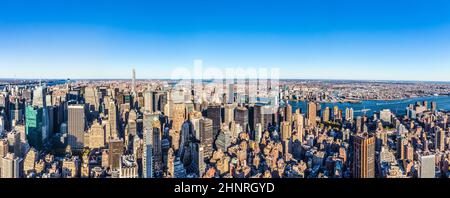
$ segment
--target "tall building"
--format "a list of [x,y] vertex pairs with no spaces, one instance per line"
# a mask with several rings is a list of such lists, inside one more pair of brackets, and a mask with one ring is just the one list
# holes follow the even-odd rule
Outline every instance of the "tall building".
[[1,174],[2,178],[20,178],[21,173],[20,164],[22,160],[11,153],[8,153],[5,157],[1,158],[2,162],[1,164],[2,164]]
[[5,139],[0,139],[0,178],[2,178],[2,158],[6,156],[9,153],[8,148],[8,141]]
[[295,129],[297,133],[297,138],[300,142],[301,143],[303,142],[304,128],[304,118],[303,114],[301,114],[299,109],[298,108],[295,112],[294,116],[295,120]]
[[91,148],[104,148],[106,144],[106,136],[105,125],[100,123],[96,120],[95,120],[92,125],[88,131],[88,132],[85,139],[85,146]]
[[132,86],[131,84],[132,87],[131,88],[133,96],[136,92],[135,91],[136,83],[135,85],[136,77],[136,73],[134,67],[132,70]]
[[88,110],[93,113],[95,114],[99,112],[100,103],[99,92],[98,92],[96,87],[85,87],[85,91],[84,95],[85,99],[85,102],[88,106]]
[[162,140],[161,125],[159,119],[154,119],[152,123],[152,134],[149,134],[153,136],[152,139],[152,147],[153,145],[152,154],[153,174],[158,177],[162,175],[163,166],[162,147]]
[[205,118],[200,120],[200,143],[203,147],[204,149],[204,157],[207,158],[211,157],[212,156],[213,148],[213,143],[214,139],[213,134],[213,127],[212,129],[213,122],[212,120],[208,118]]
[[348,108],[348,106],[345,110],[345,119],[346,121],[350,121],[354,119],[354,112],[353,108]]
[[221,127],[222,120],[221,117],[221,106],[219,105],[209,105],[207,109],[207,118],[211,119],[213,121],[212,126],[213,133],[213,137],[216,137]]
[[198,165],[198,173],[197,173],[200,178],[205,174],[206,169],[205,156],[204,151],[205,153],[205,149],[203,144],[199,144],[198,148],[198,152],[196,160]]
[[375,137],[366,133],[358,135],[354,136],[353,151],[353,178],[375,178]]
[[418,172],[418,177],[421,178],[435,178],[435,155],[421,155],[419,159],[420,164]]
[[323,122],[327,122],[330,121],[330,109],[331,108],[327,107],[323,110],[322,115],[322,120]]
[[122,139],[111,139],[109,142],[108,148],[109,150],[109,155],[108,157],[109,161],[109,165],[112,171],[113,170],[118,170],[120,167],[120,161],[122,156],[124,152],[124,144]]
[[[255,105],[253,108],[253,129],[256,130],[257,126],[255,125],[260,124],[261,124],[261,127],[263,127],[263,119],[262,110],[262,106],[258,105]],[[262,128],[263,131],[267,129],[263,128]]]
[[31,172],[35,170],[35,164],[37,161],[38,157],[38,153],[36,149],[32,148],[31,147],[25,156],[23,166],[23,171],[25,175],[26,175]]
[[292,106],[288,103],[290,102],[286,101],[285,114],[285,121],[289,122],[290,124],[292,121]]
[[231,122],[234,121],[234,114],[235,106],[232,104],[226,104],[224,107],[224,123],[228,124],[227,125]]
[[317,124],[316,122],[317,112],[317,107],[316,103],[312,102],[308,102],[307,107],[308,117],[308,126],[311,128],[315,128]]
[[282,139],[284,141],[288,141],[291,137],[292,130],[291,123],[286,121],[282,121],[284,122],[281,122],[280,130]]
[[437,110],[437,103],[434,101],[432,101],[431,104],[431,111],[433,112]]
[[30,146],[35,148],[39,150],[42,148],[43,144],[42,138],[43,128],[43,108],[40,108],[36,106],[27,106],[25,110],[25,130],[27,139]]
[[186,118],[186,107],[184,103],[176,103],[178,104],[174,104],[173,107],[172,113],[171,115],[173,120],[172,121],[172,129],[179,132],[181,131],[182,124],[183,124]]
[[112,100],[111,100],[109,105],[108,112],[109,127],[110,137],[114,138],[118,138],[119,137],[119,133],[120,131],[118,129],[119,126],[118,113],[117,107],[114,101]]
[[384,110],[380,111],[380,118],[383,122],[387,123],[391,123],[392,113],[389,109],[382,109]]
[[155,111],[154,110],[153,97],[153,92],[149,89],[147,89],[144,93],[144,111],[151,112]]
[[17,155],[18,157],[22,156],[21,150],[20,133],[16,131],[12,131],[7,134],[8,146],[8,148],[9,152],[14,153],[16,157]]
[[34,106],[41,107],[45,107],[46,105],[46,98],[47,90],[45,86],[43,86],[39,85],[41,86],[37,86],[33,92],[33,96],[32,105]]
[[240,125],[245,132],[248,132],[249,126],[248,127],[249,121],[248,114],[248,109],[246,107],[240,106],[235,109],[235,119],[234,119],[236,123]]
[[435,150],[443,152],[445,149],[445,132],[442,128],[438,127],[436,127],[434,128],[435,136]]
[[71,147],[71,148],[75,150],[79,150],[83,149],[84,145],[84,135],[86,128],[86,108],[84,104],[76,104],[72,105],[68,105],[68,143]]
[[142,161],[142,177],[145,178],[152,178],[154,177],[153,172],[153,137],[154,139],[152,127],[145,127],[143,133],[143,137],[144,143]]

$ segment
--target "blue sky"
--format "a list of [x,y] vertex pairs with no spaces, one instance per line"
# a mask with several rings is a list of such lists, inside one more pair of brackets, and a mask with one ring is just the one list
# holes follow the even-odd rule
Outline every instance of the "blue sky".
[[289,1],[239,0],[179,1],[173,0],[157,1],[106,1],[44,0],[38,1],[0,0],[0,78],[129,78],[132,67],[136,68],[138,78],[167,78],[176,67],[192,68],[194,59],[202,59],[205,67],[231,68],[238,67],[250,67],[279,68],[282,78],[360,79],[381,80],[425,80],[450,81],[450,0],[305,0]]

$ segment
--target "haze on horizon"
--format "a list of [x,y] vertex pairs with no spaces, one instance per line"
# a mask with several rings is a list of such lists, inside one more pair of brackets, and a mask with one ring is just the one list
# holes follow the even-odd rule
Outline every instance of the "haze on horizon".
[[115,79],[128,79],[131,75],[131,69],[135,68],[139,79],[169,78],[173,70],[180,67],[191,69],[195,59],[202,59],[205,67],[224,69],[254,67],[279,68],[281,79],[332,79],[449,81],[450,63],[450,2],[445,0],[424,0],[406,1],[370,0],[364,1],[352,0],[336,1],[332,0],[304,1],[260,1],[252,0],[243,2],[236,0],[205,2],[194,0],[189,2],[173,0],[158,2],[133,0],[129,1],[69,1],[45,0],[41,1],[5,0],[0,8],[0,78]]

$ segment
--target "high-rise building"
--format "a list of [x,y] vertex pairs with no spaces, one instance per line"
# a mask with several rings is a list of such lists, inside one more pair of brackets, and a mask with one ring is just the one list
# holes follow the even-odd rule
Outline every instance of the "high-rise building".
[[431,154],[433,155],[424,155],[420,156],[419,160],[420,164],[418,172],[418,177],[421,178],[435,178],[436,174],[435,173],[435,155]]
[[294,119],[295,117],[295,129],[297,133],[297,138],[300,142],[301,143],[303,142],[304,128],[304,118],[303,114],[301,114],[299,109],[298,108],[295,112]]
[[211,119],[207,118],[204,118],[200,120],[200,143],[204,148],[204,157],[207,158],[211,157],[212,155],[213,150],[212,150],[214,138],[213,135],[213,127],[212,129],[213,122]]
[[228,125],[230,122],[234,121],[234,115],[235,105],[231,104],[226,104],[224,107],[224,123]]
[[211,119],[213,121],[212,126],[213,133],[213,137],[216,137],[221,127],[222,122],[221,115],[221,106],[219,105],[209,105],[207,109],[207,118]]
[[235,119],[234,117],[235,122],[241,126],[244,131],[248,132],[249,126],[248,127],[249,122],[248,113],[248,109],[246,107],[240,106],[235,109]]
[[37,86],[33,92],[33,96],[32,105],[34,106],[41,107],[45,107],[46,105],[46,100],[47,88],[44,86],[40,86],[42,85],[38,86]]
[[144,111],[151,112],[155,111],[154,110],[153,97],[153,92],[149,89],[147,89],[144,93]]
[[327,107],[323,110],[322,115],[322,120],[323,122],[327,122],[330,121],[330,109],[331,108]]
[[445,132],[442,128],[438,127],[436,127],[434,128],[435,136],[435,150],[443,152],[445,149]]
[[387,123],[391,123],[392,113],[389,109],[384,109],[378,114],[380,114],[380,118],[383,122]]
[[111,100],[109,105],[108,112],[109,115],[108,116],[109,125],[110,131],[109,129],[110,135],[110,137],[114,138],[118,138],[119,136],[119,132],[120,132],[118,128],[119,127],[118,112],[117,107],[114,101],[112,100]]
[[0,116],[0,134],[3,134],[5,130],[5,119],[1,114]]
[[35,164],[38,158],[38,153],[36,149],[33,148],[29,149],[29,150],[25,156],[23,166],[23,170],[25,175],[26,175],[31,172],[34,171],[35,167]]
[[14,155],[20,157],[22,156],[21,150],[20,133],[16,131],[12,131],[7,134],[8,145],[9,149],[8,147],[9,152],[16,154]]
[[43,128],[43,108],[41,108],[34,106],[27,106],[25,110],[25,130],[28,142],[30,146],[35,148],[39,150],[40,149],[42,148],[43,144],[42,138]]
[[353,108],[348,108],[348,106],[345,110],[345,119],[346,121],[350,121],[354,119],[354,112]]
[[2,158],[6,156],[9,153],[8,148],[8,143],[7,139],[0,139],[0,178],[2,178]]
[[354,136],[353,151],[353,178],[375,178],[375,137],[366,133],[358,135]]
[[124,144],[122,139],[111,139],[108,144],[109,154],[108,158],[109,160],[109,165],[111,170],[118,170],[120,167],[120,161],[122,156],[124,152]]
[[224,152],[227,152],[227,148],[231,145],[231,132],[228,130],[222,130],[224,131],[220,131],[216,139],[215,144],[216,147],[219,151],[219,149]]
[[86,106],[83,104],[75,104],[73,105],[69,105],[68,108],[68,143],[74,151],[75,150],[79,150],[83,149],[84,145],[84,135],[86,128],[87,124],[86,123]]
[[[262,110],[262,106],[258,105],[255,105],[253,108],[253,117],[252,115],[253,121],[252,120],[253,126],[253,128],[255,131],[258,123],[262,125],[260,126],[263,127],[263,121]],[[263,128],[262,128],[263,131],[267,129]]]
[[285,113],[284,111],[285,115],[285,121],[289,122],[290,124],[292,121],[292,107],[289,103],[288,101],[286,102]]
[[89,130],[86,136],[85,141],[84,143],[86,147],[93,148],[104,148],[106,144],[106,136],[105,125],[100,123],[96,120],[95,120]]
[[431,111],[433,112],[437,110],[437,103],[434,101],[432,101],[431,104]]
[[198,165],[198,173],[197,173],[200,178],[204,175],[206,170],[205,155],[204,153],[205,149],[203,144],[199,144],[198,148],[198,152],[196,160]]
[[337,106],[333,106],[333,112],[332,116],[333,114],[333,118],[336,122],[336,120],[341,120],[341,118],[339,112],[339,107]]
[[96,87],[85,87],[85,92],[84,94],[85,102],[88,106],[88,110],[94,114],[95,116],[99,111],[100,103],[99,92],[98,92]]
[[8,153],[5,157],[1,158],[2,162],[1,164],[2,164],[1,174],[2,178],[20,178],[21,173],[20,164],[22,160],[11,153]]
[[182,124],[183,124],[186,118],[186,107],[184,103],[176,103],[178,104],[174,104],[173,107],[172,113],[171,115],[173,120],[172,121],[172,129],[179,132],[181,131]]
[[153,136],[152,139],[152,147],[153,145],[152,154],[153,174],[155,174],[155,176],[160,177],[162,174],[163,167],[162,150],[162,142],[161,125],[159,119],[154,119],[152,122],[152,134],[149,134]]
[[134,67],[132,70],[132,86],[131,84],[132,88],[131,86],[132,93],[133,95],[137,93],[135,92],[136,84],[135,85],[136,78],[136,73]]
[[288,141],[291,137],[292,129],[291,125],[292,126],[290,122],[282,121],[284,122],[281,122],[280,130],[282,139],[284,141]]
[[307,107],[308,117],[308,126],[311,128],[315,128],[317,124],[316,121],[317,111],[317,107],[316,103],[312,102],[308,102]]
[[154,139],[152,127],[145,127],[143,133],[143,137],[144,143],[142,161],[142,169],[143,167],[142,173],[142,177],[145,178],[152,178],[154,177],[153,172],[153,137]]

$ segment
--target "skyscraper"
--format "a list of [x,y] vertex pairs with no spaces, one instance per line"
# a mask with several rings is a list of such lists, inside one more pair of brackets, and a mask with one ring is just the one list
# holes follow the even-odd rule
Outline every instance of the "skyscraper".
[[234,121],[234,114],[235,106],[232,104],[226,104],[224,107],[224,122],[225,124],[229,124],[230,122]]
[[28,142],[30,146],[35,148],[38,149],[38,150],[42,148],[43,144],[42,138],[43,128],[43,108],[40,108],[36,106],[27,106],[25,110],[25,129]]
[[207,118],[204,118],[200,120],[200,144],[203,146],[204,150],[204,157],[207,158],[211,157],[212,155],[213,150],[212,150],[214,138],[213,135],[213,127],[212,129],[213,122],[211,119]]
[[153,178],[153,136],[153,131],[151,127],[145,127],[143,133],[143,137],[144,143],[143,152],[142,163],[143,167],[142,176],[144,178]]
[[373,135],[369,135],[366,133],[354,136],[353,151],[353,178],[375,178],[375,138]]
[[316,103],[312,102],[308,102],[307,106],[308,116],[308,126],[311,128],[315,128],[317,124],[316,121],[317,112],[317,108]]
[[108,149],[109,147],[109,158],[108,156],[110,168],[113,170],[118,170],[120,167],[120,161],[122,156],[124,152],[124,144],[122,139],[113,139],[109,141]]
[[186,107],[184,103],[176,103],[178,104],[174,104],[173,107],[172,113],[171,115],[173,120],[172,121],[172,129],[179,132],[181,131],[182,124],[183,124],[186,118]]
[[1,174],[2,178],[20,178],[21,173],[20,164],[22,160],[11,153],[8,153],[5,157],[1,158],[2,162],[2,170]]
[[135,90],[136,84],[135,86],[136,73],[134,67],[132,70],[132,85],[130,86],[132,86],[131,90],[133,95],[137,94],[136,93]]
[[323,122],[328,122],[330,119],[330,109],[331,108],[327,107],[323,110],[322,114],[322,118]]
[[100,102],[99,94],[96,87],[85,87],[85,94],[84,92],[85,101],[88,105],[88,110],[94,114],[95,115],[99,112]]
[[348,108],[348,106],[345,110],[345,116],[346,120],[345,118],[346,121],[350,121],[354,119],[354,112],[353,108]]
[[289,122],[290,124],[292,121],[292,106],[288,103],[290,102],[286,101],[285,114],[285,121]]
[[112,99],[109,104],[108,115],[109,113],[108,118],[110,126],[110,137],[117,138],[119,134],[118,126],[119,126],[118,116],[117,113],[118,113],[116,104],[115,103]]
[[83,149],[84,145],[84,133],[86,129],[86,108],[84,104],[75,104],[73,105],[69,105],[68,108],[68,143],[74,151],[75,150],[79,150]]
[[418,177],[421,178],[435,178],[435,155],[431,154],[432,155],[424,155],[420,156],[419,161],[420,163],[418,173]]
[[436,127],[434,128],[435,136],[435,150],[443,152],[445,149],[445,132],[442,128],[438,127]]
[[221,116],[221,106],[219,105],[209,105],[207,109],[207,118],[211,119],[213,121],[212,126],[213,133],[213,137],[216,137],[220,129],[222,121]]
[[437,110],[437,103],[434,101],[432,101],[431,104],[431,111],[433,112]]
[[248,109],[246,107],[240,106],[235,109],[235,119],[234,119],[236,123],[240,125],[245,132],[248,132],[248,126],[249,122],[248,113]]
[[147,89],[144,93],[144,111],[152,112],[154,111],[153,98],[153,92],[151,90]]

